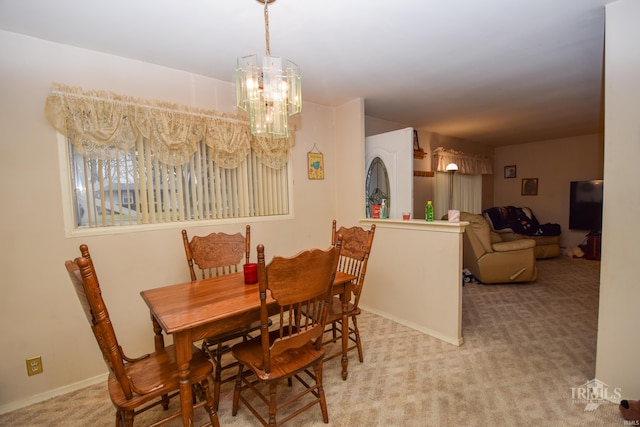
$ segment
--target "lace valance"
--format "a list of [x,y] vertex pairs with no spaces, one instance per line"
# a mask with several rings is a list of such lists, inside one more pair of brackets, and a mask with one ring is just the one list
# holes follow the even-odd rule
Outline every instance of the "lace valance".
[[244,160],[251,148],[264,165],[278,169],[283,167],[288,161],[291,148],[294,144],[295,127],[291,127],[289,138],[275,139],[254,136],[250,133],[248,120],[241,116],[163,102],[134,98],[103,91],[85,91],[54,82],[46,102],[45,113],[50,123],[69,139],[78,153],[102,159],[115,159],[119,153],[129,151],[134,147],[139,136],[145,137],[145,143],[150,143],[153,154],[164,164],[175,166],[187,163],[196,151],[197,145],[202,140],[212,149],[212,160],[223,168],[235,168]]
[[451,149],[446,149],[442,147],[439,147],[433,150],[434,162],[434,171],[446,171],[446,166],[451,163],[454,163],[458,165],[458,173],[475,175],[486,174],[492,174],[492,160],[485,156],[470,154]]

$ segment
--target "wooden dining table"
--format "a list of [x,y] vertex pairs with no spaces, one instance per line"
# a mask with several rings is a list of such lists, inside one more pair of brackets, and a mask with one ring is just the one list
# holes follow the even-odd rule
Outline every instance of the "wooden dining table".
[[[193,409],[192,404],[193,396],[189,377],[193,343],[207,337],[240,327],[259,319],[260,304],[258,284],[244,284],[244,273],[235,273],[227,275],[172,285],[142,291],[141,296],[149,308],[154,330],[154,342],[156,350],[164,347],[163,333],[173,336],[180,381],[180,399],[184,427],[193,425]],[[333,286],[333,295],[340,294],[345,308],[351,296],[350,285],[357,277],[343,272],[337,272]],[[348,360],[346,355],[348,344],[348,320],[345,313],[342,323],[343,340],[342,345],[342,377],[346,379]],[[275,314],[277,307],[271,296],[267,295],[268,307],[273,310],[269,315]]]

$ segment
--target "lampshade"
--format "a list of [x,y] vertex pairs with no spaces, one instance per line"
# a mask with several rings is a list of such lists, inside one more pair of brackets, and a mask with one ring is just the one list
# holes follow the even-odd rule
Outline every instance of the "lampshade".
[[237,59],[236,78],[237,107],[249,113],[251,133],[258,136],[267,136],[275,138],[288,138],[288,117],[300,113],[302,108],[301,85],[301,79],[298,65],[291,61],[270,55],[268,13],[268,3],[276,0],[264,0],[265,31],[266,37],[266,53],[261,62],[257,55],[249,55]]
[[450,163],[445,167],[446,171],[457,171],[458,169],[458,165],[454,163]]

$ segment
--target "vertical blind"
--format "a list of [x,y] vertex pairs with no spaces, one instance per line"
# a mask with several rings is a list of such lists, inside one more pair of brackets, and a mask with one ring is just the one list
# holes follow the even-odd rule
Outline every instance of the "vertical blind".
[[205,220],[288,214],[288,179],[287,168],[275,169],[263,165],[254,153],[250,153],[246,161],[235,168],[223,168],[210,161],[210,148],[202,142],[189,162],[183,165],[172,166],[161,163],[149,153],[146,145],[140,142],[136,154],[126,153],[114,159],[105,160],[89,158],[85,155],[74,154],[74,175],[76,194],[75,209],[77,227],[103,227],[123,225],[150,224],[196,220]]

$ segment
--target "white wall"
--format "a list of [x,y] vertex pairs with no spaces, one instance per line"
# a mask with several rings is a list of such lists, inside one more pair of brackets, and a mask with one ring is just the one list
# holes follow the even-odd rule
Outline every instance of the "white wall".
[[[510,146],[496,147],[494,155],[494,206],[521,206],[531,208],[540,223],[559,223],[562,229],[561,246],[569,248],[574,247],[583,242],[588,231],[569,230],[569,213],[570,181],[602,179],[602,139],[600,135],[586,135],[575,137],[521,144]],[[538,196],[521,196],[521,184],[523,178],[538,178]],[[504,168],[508,165],[516,165],[516,178],[504,178]],[[605,192],[608,186],[605,181]]]
[[462,234],[468,222],[454,223],[438,220],[428,223],[423,220],[368,219],[363,221],[365,226],[376,225],[375,236],[367,270],[366,288],[361,297],[361,306],[367,310],[438,338],[453,345],[461,345],[463,341],[462,320],[462,284],[460,278],[462,267]]
[[[115,327],[122,345],[132,357],[154,349],[148,310],[139,295],[140,290],[189,280],[180,234],[184,224],[171,229],[79,238],[64,238],[56,132],[44,117],[44,104],[52,81],[85,88],[109,90],[121,94],[224,111],[236,111],[232,84],[180,71],[0,31],[0,127],[3,131],[0,146],[0,171],[3,205],[0,218],[2,289],[0,312],[2,347],[0,353],[0,409],[9,410],[14,405],[27,403],[101,379],[106,368],[64,268],[64,261],[79,256],[78,245],[86,242],[91,250]],[[358,161],[364,142],[362,100],[357,100],[339,109],[305,103],[301,117],[295,120],[298,130],[293,151],[295,218],[291,220],[252,221],[252,246],[265,243],[268,258],[276,253],[287,255],[308,247],[327,247],[330,243],[331,222],[337,215],[337,184],[353,190],[364,188],[363,169]],[[325,180],[313,181],[307,179],[307,153],[315,144],[325,157]],[[354,197],[340,194],[341,221],[355,223],[363,204]],[[191,234],[244,229],[245,222],[233,225],[198,227],[193,224],[185,224]],[[25,358],[41,355],[45,373],[32,377],[26,375]],[[336,128],[336,110],[340,112],[339,132]],[[338,144],[341,158],[335,155]]]
[[365,136],[370,136],[388,132],[402,129],[408,127],[408,126],[400,123],[392,122],[384,120],[369,116],[365,116]]
[[[364,99],[357,99],[337,108],[335,114],[335,122],[336,136],[335,140],[336,176],[337,190],[335,195],[336,199],[336,219],[339,227],[343,225],[356,224],[359,219],[365,217],[365,154],[364,142],[365,138],[364,131]],[[362,143],[354,143],[358,140]]]
[[605,144],[604,169],[605,185],[602,248],[602,260],[596,370],[596,377],[611,387],[621,387],[623,399],[640,399],[640,364],[637,359],[640,352],[640,288],[637,275],[638,255],[638,243],[640,239],[640,225],[636,219],[640,216],[640,131],[638,116],[640,112],[640,37],[640,3],[636,0],[620,0],[607,6],[606,11],[605,80]]

